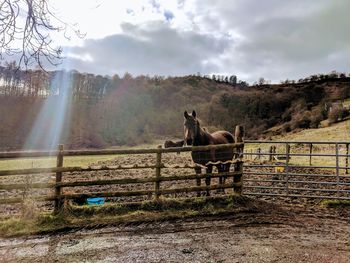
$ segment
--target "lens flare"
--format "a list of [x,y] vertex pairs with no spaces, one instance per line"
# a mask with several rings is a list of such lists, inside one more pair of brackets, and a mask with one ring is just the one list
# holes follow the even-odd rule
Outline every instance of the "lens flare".
[[64,71],[59,71],[54,73],[53,77],[50,83],[49,97],[44,102],[33,126],[24,147],[25,150],[43,149],[48,150],[52,150],[57,149],[57,144],[63,143],[62,138],[63,132],[68,130],[69,117],[70,113],[72,93],[72,73]]

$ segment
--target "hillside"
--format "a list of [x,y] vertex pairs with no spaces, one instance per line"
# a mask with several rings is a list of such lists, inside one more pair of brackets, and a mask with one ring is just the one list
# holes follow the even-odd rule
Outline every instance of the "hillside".
[[336,141],[340,142],[345,141],[350,141],[350,119],[339,123],[334,124],[329,127],[320,128],[316,129],[307,129],[295,132],[293,132],[283,135],[274,136],[271,138],[275,140],[302,141]]
[[[134,77],[129,74],[122,76],[105,77],[81,73],[75,71],[69,72],[62,71],[46,73],[32,72],[20,74],[18,79],[9,78],[9,73],[0,76],[0,118],[0,146],[1,150],[21,149],[27,144],[29,133],[40,139],[28,148],[45,148],[53,136],[49,133],[57,128],[57,112],[60,119],[64,116],[64,120],[61,124],[63,131],[59,142],[65,144],[67,148],[89,148],[108,147],[116,145],[137,145],[165,138],[182,137],[183,129],[183,110],[196,110],[201,123],[210,131],[222,129],[232,131],[235,125],[244,125],[246,130],[246,138],[253,139],[266,138],[299,130],[319,127],[322,121],[328,119],[332,124],[349,116],[348,104],[350,97],[350,78],[343,75],[301,80],[296,83],[249,85],[243,82],[226,82],[224,78],[220,80],[197,76],[171,77],[156,77],[142,76]],[[40,115],[42,127],[37,130],[32,130]],[[29,78],[26,74],[31,74]]]

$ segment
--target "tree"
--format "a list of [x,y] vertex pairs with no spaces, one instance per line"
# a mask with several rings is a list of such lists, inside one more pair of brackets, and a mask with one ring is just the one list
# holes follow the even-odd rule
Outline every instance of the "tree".
[[62,51],[61,47],[56,47],[53,42],[51,36],[53,32],[60,32],[64,33],[65,37],[69,38],[69,32],[73,31],[78,37],[84,37],[76,27],[63,21],[52,12],[52,7],[48,5],[48,0],[0,0],[0,59],[3,59],[7,56],[18,56],[18,67],[24,66],[27,67],[36,64],[43,69],[45,61],[52,65],[56,65],[60,63]]
[[262,77],[260,77],[258,81],[258,85],[264,85],[266,82],[264,78]]
[[230,76],[229,81],[231,84],[236,85],[237,83],[237,77],[235,75],[231,75],[233,76]]

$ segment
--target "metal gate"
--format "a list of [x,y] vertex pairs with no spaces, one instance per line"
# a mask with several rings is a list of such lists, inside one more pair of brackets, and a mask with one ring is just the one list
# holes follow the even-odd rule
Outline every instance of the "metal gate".
[[350,200],[350,187],[349,162],[349,146],[350,142],[307,142],[285,141],[245,141],[244,164],[244,194],[248,195],[311,198]]

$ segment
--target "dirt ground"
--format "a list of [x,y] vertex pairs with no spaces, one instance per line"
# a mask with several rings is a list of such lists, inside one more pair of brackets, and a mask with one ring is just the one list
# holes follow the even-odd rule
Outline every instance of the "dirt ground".
[[0,262],[150,262],[322,262],[349,262],[350,256],[350,208],[327,209],[298,206],[287,206],[274,212],[240,213],[222,216],[214,216],[164,222],[157,222],[114,226],[100,229],[82,229],[75,231],[48,235],[0,239]]

